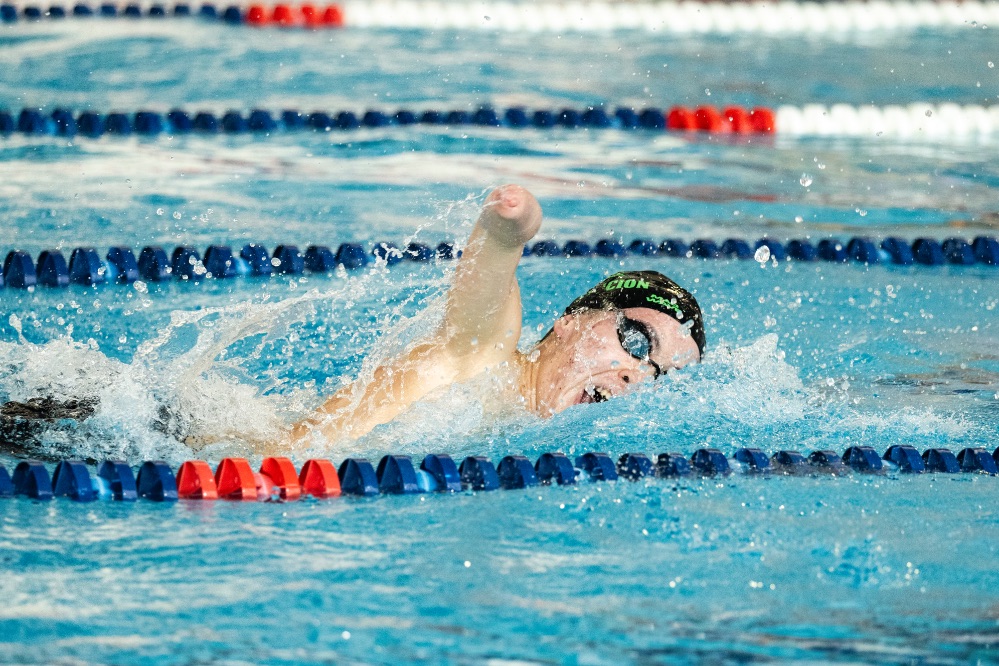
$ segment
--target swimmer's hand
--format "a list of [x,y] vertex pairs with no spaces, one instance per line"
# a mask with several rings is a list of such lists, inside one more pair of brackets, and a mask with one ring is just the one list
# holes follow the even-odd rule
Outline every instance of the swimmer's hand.
[[541,208],[534,196],[524,188],[516,185],[503,185],[492,191],[485,201],[477,226],[493,241],[508,247],[521,248],[537,234],[542,222]]

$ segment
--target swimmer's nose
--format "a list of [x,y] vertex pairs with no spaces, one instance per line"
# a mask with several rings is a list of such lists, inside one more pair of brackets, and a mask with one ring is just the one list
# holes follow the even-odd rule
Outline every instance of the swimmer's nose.
[[654,373],[640,368],[638,369],[623,369],[619,371],[618,375],[621,382],[626,385],[643,382],[643,381],[654,376]]

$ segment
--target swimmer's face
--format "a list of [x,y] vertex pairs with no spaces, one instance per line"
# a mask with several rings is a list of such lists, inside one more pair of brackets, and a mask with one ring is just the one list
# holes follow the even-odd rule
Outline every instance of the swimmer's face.
[[539,402],[555,413],[577,404],[600,402],[634,389],[643,382],[650,382],[672,370],[699,360],[697,345],[686,329],[673,318],[659,311],[646,308],[630,308],[616,311],[587,311],[561,317],[552,328],[556,337],[549,346],[552,366],[558,369],[549,380],[538,386]]

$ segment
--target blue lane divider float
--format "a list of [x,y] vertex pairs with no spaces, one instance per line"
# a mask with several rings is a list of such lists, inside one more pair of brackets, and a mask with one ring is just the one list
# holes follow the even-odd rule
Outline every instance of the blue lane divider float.
[[151,5],[144,3],[130,3],[122,5],[111,2],[103,2],[96,4],[81,2],[73,3],[67,11],[66,6],[56,3],[27,4],[22,7],[5,2],[0,5],[0,23],[15,23],[19,20],[38,21],[45,19],[58,20],[70,17],[79,18],[97,17],[106,18],[125,17],[131,19],[145,17],[155,18],[196,16],[202,19],[240,25],[246,21],[246,12],[238,5],[226,5],[220,10],[215,4],[208,2],[195,6],[184,1],[171,4],[155,2]]
[[653,466],[651,460],[644,453],[625,453],[618,459],[616,469],[619,478],[624,478],[630,480],[636,480],[644,476],[650,476],[653,472]]
[[53,495],[57,497],[68,497],[74,500],[84,502],[90,501],[97,498],[99,485],[93,482],[85,463],[75,460],[65,460],[58,463],[53,474],[51,481]]
[[[718,449],[712,448],[704,448],[696,451],[691,457],[691,465],[694,470],[705,476],[726,476],[732,473],[732,470],[727,459]],[[765,470],[766,468],[758,468],[751,466],[747,466],[747,469],[756,472]],[[762,453],[759,454],[765,461],[766,459]]]
[[926,471],[948,473],[957,473],[961,471],[961,466],[957,459],[956,455],[948,449],[929,449],[922,454],[922,458]]
[[47,500],[52,498],[53,492],[50,474],[42,462],[29,460],[19,463],[15,468],[12,478],[12,483],[15,495],[24,495],[34,499]]
[[496,470],[502,489],[519,489],[538,485],[539,481],[533,465],[525,456],[517,455],[508,455],[501,460]]
[[[360,243],[342,243],[335,252],[326,246],[309,245],[303,254],[296,245],[278,245],[272,256],[262,244],[248,243],[237,253],[228,245],[209,245],[203,257],[194,246],[178,246],[169,254],[159,246],[144,246],[137,255],[128,247],[111,247],[102,259],[94,248],[80,247],[72,250],[68,263],[60,250],[44,250],[34,262],[29,254],[19,250],[9,251],[4,260],[0,286],[23,289],[38,287],[65,287],[72,284],[94,286],[107,283],[156,282],[179,280],[191,282],[249,276],[328,274],[342,268],[353,271],[376,259],[392,265],[405,261],[421,263],[451,260],[461,255],[452,242],[440,242],[436,247],[414,242],[402,248],[392,242],[377,242],[370,250]],[[728,239],[720,243],[702,238],[689,244],[679,239],[667,239],[658,243],[647,239],[636,239],[627,245],[615,239],[601,239],[594,244],[572,239],[562,245],[546,239],[524,247],[524,256],[558,258],[645,256],[700,259],[749,259],[785,261],[907,265],[999,265],[999,240],[981,235],[970,241],[954,237],[941,241],[921,237],[911,243],[891,236],[878,243],[870,239],[857,237],[844,244],[834,239],[822,239],[817,244],[799,239],[785,243],[772,239]]]
[[0,466],[0,498],[9,498],[14,496],[15,490],[13,482],[7,470],[2,466]]
[[578,473],[569,458],[563,454],[557,453],[545,453],[539,458],[534,467],[538,482],[545,484],[570,485],[575,484]]
[[171,469],[164,461],[146,461],[140,467],[135,482],[138,497],[160,502],[165,501],[174,501],[178,499],[178,494],[175,477]]
[[97,500],[170,502],[180,500],[294,500],[303,495],[324,499],[342,495],[368,497],[381,494],[404,495],[423,493],[525,489],[540,485],[572,485],[583,482],[639,481],[643,479],[725,478],[735,475],[867,475],[941,473],[974,473],[999,477],[999,446],[991,454],[983,447],[967,447],[956,454],[945,448],[930,448],[921,454],[910,445],[893,445],[881,455],[869,446],[852,446],[841,454],[826,449],[805,454],[781,450],[770,455],[755,447],[740,448],[729,457],[716,448],[702,448],[687,457],[673,451],[656,455],[655,462],[643,452],[628,452],[615,459],[605,452],[588,452],[573,459],[559,452],[544,453],[533,463],[523,455],[505,455],[496,466],[487,456],[467,456],[459,465],[447,454],[427,454],[417,468],[409,455],[385,455],[376,466],[364,458],[347,458],[336,468],[329,460],[308,460],[299,473],[288,458],[265,458],[257,474],[243,458],[225,458],[213,474],[206,461],[186,461],[175,474],[164,461],[145,461],[135,474],[127,463],[117,460],[104,461],[93,477],[87,464],[79,460],[59,461],[52,474],[41,461],[25,460],[17,464],[12,475],[0,464],[0,498],[23,496],[39,501],[63,497],[82,503]]
[[770,468],[770,460],[760,449],[752,448],[744,448],[737,451],[733,457],[736,461],[745,466],[746,472],[755,473],[763,472]]
[[382,489],[376,472],[370,462],[364,459],[346,459],[338,469],[341,492],[348,495],[369,496],[378,494]]

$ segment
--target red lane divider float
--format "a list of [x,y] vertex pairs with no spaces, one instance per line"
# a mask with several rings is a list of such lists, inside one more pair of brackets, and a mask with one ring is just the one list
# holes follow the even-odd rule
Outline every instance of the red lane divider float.
[[281,457],[269,457],[263,461],[258,476],[271,485],[270,490],[265,496],[270,497],[277,493],[284,500],[294,500],[299,498],[301,494],[301,486],[293,462],[287,458]]
[[339,496],[342,492],[337,468],[328,460],[318,459],[307,460],[303,466],[299,480],[301,493],[318,498],[326,498]]
[[263,500],[277,498],[288,501],[299,499],[303,494],[319,498],[337,497],[342,493],[337,469],[329,460],[315,459],[305,462],[300,477],[291,460],[284,457],[267,457],[263,462],[258,473],[253,471],[247,460],[240,458],[224,458],[214,473],[207,462],[199,460],[186,461],[181,465],[176,478],[178,499],[211,500],[221,499],[241,501]]
[[775,129],[775,117],[773,111],[767,108],[758,107],[748,111],[740,107],[730,106],[720,111],[713,106],[702,106],[692,109],[680,105],[670,109],[666,115],[666,128],[675,131],[696,131],[720,134],[731,133],[741,134],[760,133],[773,133]]
[[[247,460],[239,458],[225,458],[220,462],[215,474],[215,480],[218,490],[219,499],[240,500],[257,500],[258,481]],[[261,480],[260,484],[266,489],[267,485],[265,481]]]
[[214,474],[206,461],[185,461],[178,472],[176,479],[178,499],[211,500],[219,499]]
[[343,27],[344,23],[343,9],[338,5],[328,5],[324,7],[317,7],[311,4],[294,5],[278,4],[271,7],[259,4],[253,4],[247,10],[245,20],[250,25],[260,27],[270,25],[276,25],[284,27],[333,28]]

